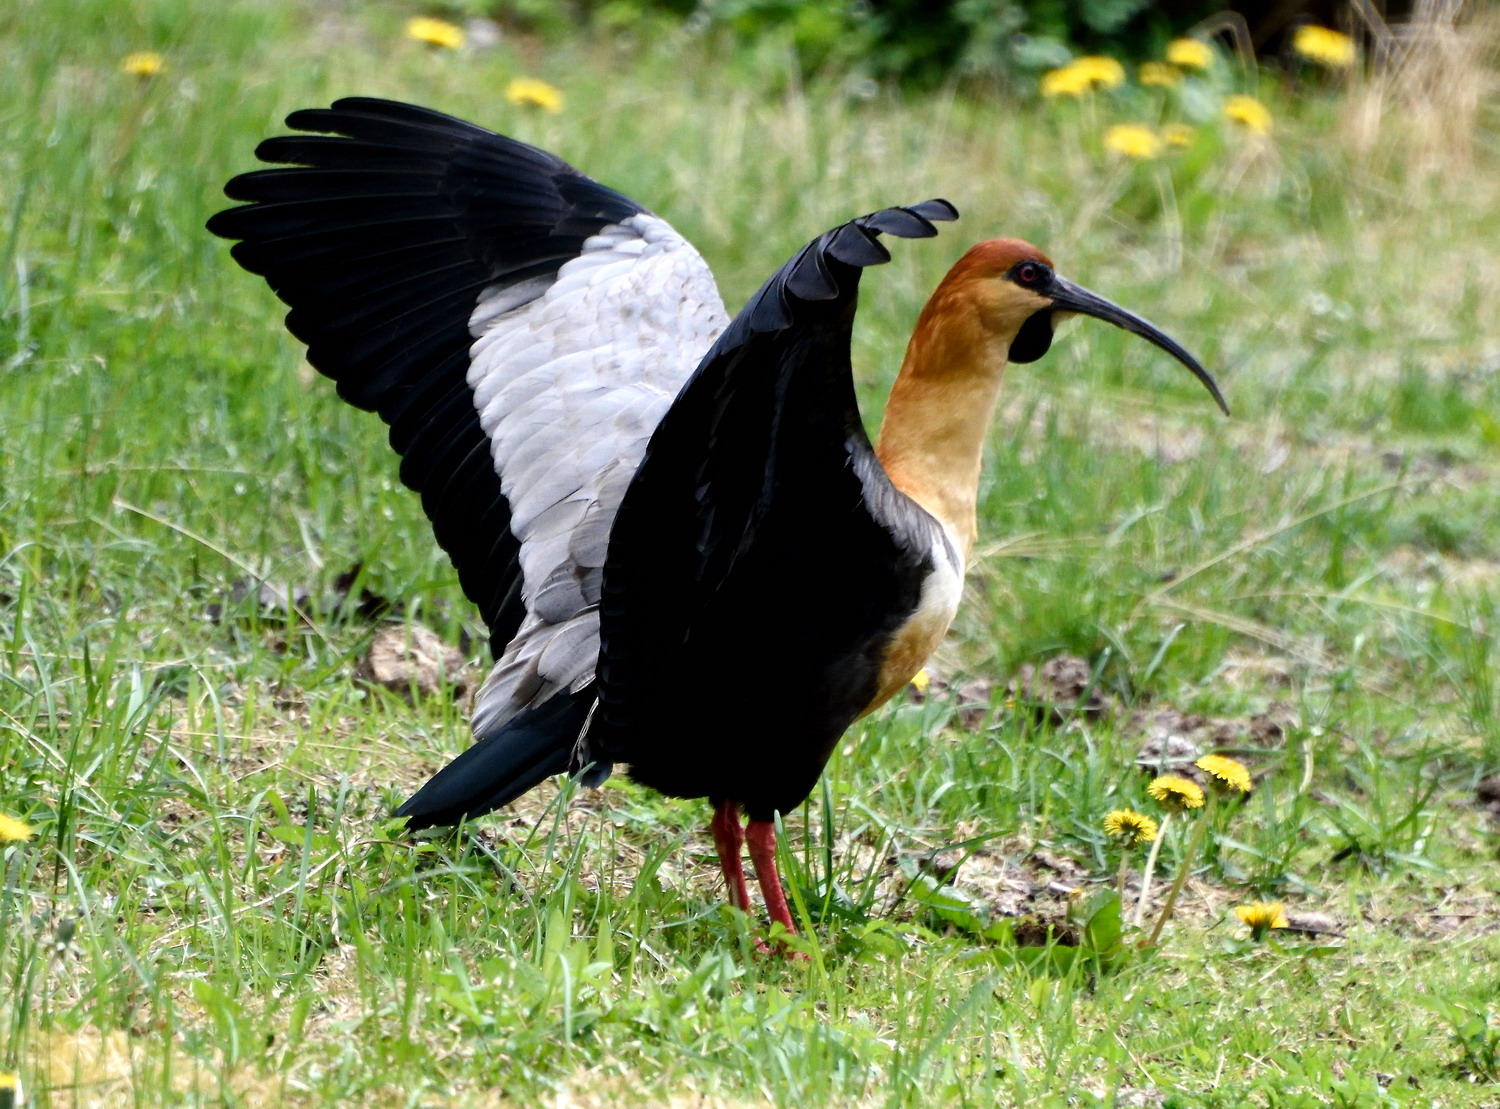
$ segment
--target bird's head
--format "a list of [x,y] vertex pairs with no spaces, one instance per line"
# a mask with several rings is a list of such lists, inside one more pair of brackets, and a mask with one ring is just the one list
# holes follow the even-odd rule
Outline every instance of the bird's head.
[[980,326],[1006,343],[1009,362],[1027,363],[1037,360],[1048,351],[1056,323],[1075,314],[1093,316],[1140,336],[1175,357],[1203,383],[1226,415],[1229,410],[1217,385],[1201,364],[1176,341],[1146,320],[1057,274],[1050,259],[1033,245],[1017,239],[993,239],[974,245],[953,268],[943,285],[961,292],[977,313]]

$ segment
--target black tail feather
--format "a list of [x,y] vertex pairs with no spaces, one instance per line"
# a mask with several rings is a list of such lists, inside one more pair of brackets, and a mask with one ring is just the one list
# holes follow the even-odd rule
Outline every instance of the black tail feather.
[[568,771],[574,748],[596,698],[593,686],[574,694],[561,693],[513,718],[495,732],[480,739],[441,770],[396,810],[395,816],[407,818],[409,830],[454,825],[495,810],[527,792],[548,777]]

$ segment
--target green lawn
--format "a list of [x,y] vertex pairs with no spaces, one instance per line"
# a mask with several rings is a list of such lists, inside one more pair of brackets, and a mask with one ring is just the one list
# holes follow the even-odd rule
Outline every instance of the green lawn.
[[[0,23],[0,812],[34,824],[36,839],[0,848],[0,1071],[17,1071],[32,1105],[1495,1105],[1500,1102],[1500,817],[1475,792],[1500,766],[1496,636],[1500,561],[1500,154],[1493,97],[1468,117],[1323,82],[1253,81],[1226,60],[1182,95],[1129,88],[1078,103],[959,94],[863,99],[849,81],[799,82],[772,50],[727,55],[694,38],[431,51],[401,37],[405,8],[266,0],[14,0]],[[894,264],[866,274],[855,361],[872,424],[924,295],[968,242],[1005,233],[1038,242],[1068,274],[1177,334],[1217,374],[1236,413],[1225,421],[1190,376],[1138,340],[1094,322],[1071,323],[1044,361],[1012,369],[986,466],[979,561],[927,698],[903,698],[852,730],[809,805],[786,818],[785,866],[807,927],[803,963],[756,957],[757,922],[724,908],[702,804],[667,801],[617,778],[599,793],[544,788],[457,839],[410,843],[384,820],[396,802],[468,741],[463,696],[405,696],[359,682],[354,671],[377,632],[420,621],[485,665],[478,626],[371,416],[343,407],[281,327],[281,307],[201,226],[286,111],[354,93],[413,99],[544,145],[668,217],[711,261],[731,309],[812,234],[869,208],[946,195],[964,214],[935,241],[894,243]],[[1111,886],[1120,860],[1100,821],[1122,805],[1156,814],[1136,754],[1168,732],[1241,758],[1257,776],[1250,798],[1223,811],[1157,950],[1026,947]],[[1189,148],[1137,165],[1103,152],[1105,126],[1165,113],[1201,124]],[[1082,658],[1096,712],[1055,715],[1016,673],[1064,654]],[[1324,918],[1335,933],[1250,943],[1232,907],[1263,898]],[[1260,94],[1276,117],[1264,140],[1219,121],[1218,98],[1232,86]],[[555,116],[510,106],[501,93],[516,74],[547,78],[568,98]],[[121,57],[159,49],[168,68],[151,80],[119,73]],[[260,604],[251,577],[309,591],[296,607]],[[1182,822],[1165,837],[1157,889],[1178,867]],[[1471,56],[1446,87],[1494,80]],[[354,602],[364,587],[397,607],[373,618]],[[359,564],[353,598],[338,604],[335,579]]]

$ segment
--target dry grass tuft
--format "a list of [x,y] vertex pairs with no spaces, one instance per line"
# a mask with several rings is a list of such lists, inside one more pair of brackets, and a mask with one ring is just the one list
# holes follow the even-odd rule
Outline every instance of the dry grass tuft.
[[632,1085],[619,1083],[618,1079],[601,1083],[595,1074],[585,1072],[557,1093],[547,1109],[605,1109],[611,1107],[651,1105],[667,1109],[763,1109],[771,1104],[764,1101],[746,1101],[696,1093],[679,1094],[657,1099],[643,1093]]
[[168,1089],[177,1094],[189,1094],[217,1086],[228,1101],[250,1108],[285,1104],[288,1092],[281,1078],[255,1072],[245,1066],[224,1067],[211,1065],[177,1048],[164,1053],[160,1046],[121,1030],[105,1031],[91,1024],[73,1032],[56,1030],[38,1035],[33,1041],[32,1082],[48,1089],[48,1104],[55,1106],[134,1106],[150,1100],[149,1091]]
[[1444,0],[1418,0],[1408,21],[1390,25],[1368,4],[1353,5],[1369,35],[1376,65],[1349,93],[1344,112],[1344,134],[1357,157],[1388,159],[1388,168],[1426,176],[1469,169],[1473,163],[1476,143],[1483,125],[1482,112],[1486,100],[1500,84],[1496,61],[1500,58],[1500,7]]

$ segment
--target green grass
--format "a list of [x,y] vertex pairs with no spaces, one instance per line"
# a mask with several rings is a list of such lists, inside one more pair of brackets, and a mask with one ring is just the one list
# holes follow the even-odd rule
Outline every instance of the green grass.
[[[35,1104],[575,1104],[1184,1105],[1493,1105],[1500,964],[1495,826],[1475,804],[1475,783],[1500,770],[1496,667],[1500,366],[1500,177],[1493,117],[1481,118],[1473,164],[1430,177],[1404,167],[1399,117],[1374,157],[1342,142],[1337,94],[1268,88],[1278,130],[1260,146],[1207,125],[1197,147],[1169,162],[1122,167],[1099,152],[1101,126],[1158,110],[1128,93],[1098,108],[962,97],[847,99],[836,80],[802,87],[765,53],[723,59],[692,40],[429,53],[399,39],[403,8],[260,2],[22,0],[0,25],[0,812],[32,821],[38,838],[0,851],[0,1070],[18,1070]],[[371,417],[343,407],[281,329],[279,305],[201,226],[284,112],[351,92],[426,102],[546,146],[662,213],[701,247],[733,307],[810,235],[860,210],[944,194],[965,213],[937,242],[899,243],[893,265],[868,273],[855,351],[862,397],[873,421],[923,296],[968,241],[1001,233],[1038,241],[1065,273],[1166,325],[1217,372],[1236,413],[1223,421],[1190,377],[1122,332],[1074,322],[1039,364],[1013,368],[985,468],[981,547],[965,608],[935,669],[955,683],[978,679],[993,710],[966,726],[947,697],[899,701],[852,731],[808,807],[786,817],[786,868],[810,925],[804,965],[756,958],[755,923],[722,908],[702,805],[664,800],[618,779],[596,796],[546,790],[459,840],[411,844],[382,823],[395,802],[466,742],[465,705],[451,697],[408,699],[358,684],[352,670],[379,626],[346,609],[267,613],[232,587],[253,573],[323,591],[347,568],[452,642],[480,631]],[[982,932],[996,876],[1025,881],[1039,912],[1058,911],[1068,886],[1106,887],[1117,865],[1099,820],[1120,804],[1147,808],[1135,716],[1167,707],[1240,721],[1279,701],[1297,718],[1280,740],[1225,740],[1258,774],[1257,790],[1214,838],[1160,951],[1061,968]],[[1100,718],[1053,727],[1003,693],[1011,674],[1063,652],[1083,656],[1113,708]],[[1228,908],[1262,896],[1338,918],[1344,938],[1247,945]],[[908,896],[903,859],[955,846],[963,862],[947,917]],[[552,79],[569,98],[557,117],[511,109],[499,92],[520,71]],[[145,84],[116,72],[122,53],[161,48],[170,70]]]

